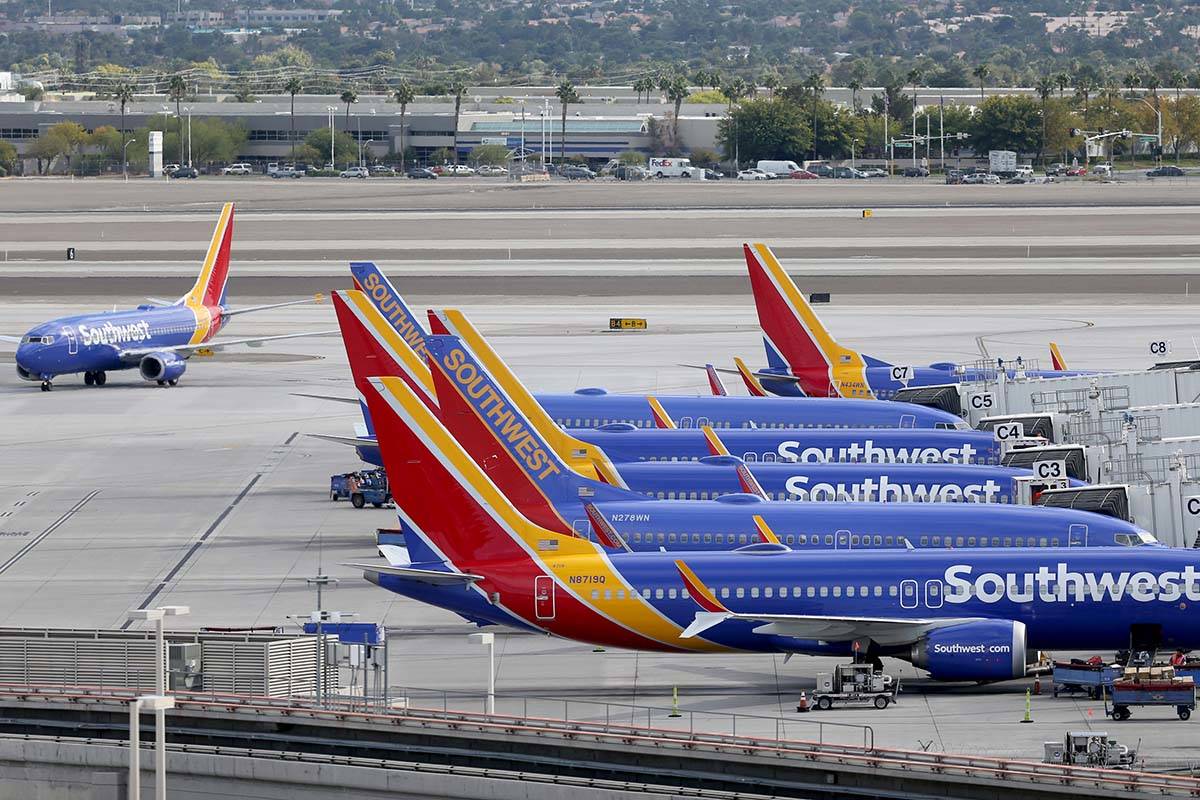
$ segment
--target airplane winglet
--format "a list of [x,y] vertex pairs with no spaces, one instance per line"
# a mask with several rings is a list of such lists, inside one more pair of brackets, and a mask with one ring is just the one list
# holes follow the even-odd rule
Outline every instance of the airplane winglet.
[[728,392],[722,380],[714,367],[711,363],[706,363],[705,369],[709,382],[711,392],[715,396],[727,396]]
[[603,515],[593,503],[585,503],[584,508],[592,528],[601,544],[607,548],[614,549],[622,549],[628,552],[633,552],[629,546],[620,534]]
[[769,395],[762,385],[759,380],[740,357],[735,357],[734,362],[738,372],[751,396],[764,397]]
[[730,455],[730,452],[713,428],[709,424],[701,427],[703,432],[710,454],[714,456],[725,456]]
[[653,396],[648,396],[647,399],[649,405],[657,428],[664,429],[674,429],[678,427],[675,422],[666,411],[659,400]]
[[768,543],[777,545],[781,544],[779,538],[769,526],[761,515],[754,515],[753,519],[763,541]]
[[730,613],[728,608],[719,601],[716,596],[687,565],[682,559],[675,559],[675,564],[683,582],[693,600],[706,612],[711,614],[726,615]]
[[1068,368],[1058,346],[1055,342],[1050,342],[1049,346],[1052,364],[1054,370],[1063,371],[1067,370]]
[[720,624],[730,618],[732,615],[728,613],[716,612],[697,612],[692,623],[680,634],[680,638],[692,638]]

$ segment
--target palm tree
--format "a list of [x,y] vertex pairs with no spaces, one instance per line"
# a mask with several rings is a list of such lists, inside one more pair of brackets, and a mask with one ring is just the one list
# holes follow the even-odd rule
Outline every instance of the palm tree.
[[776,90],[781,86],[781,78],[777,72],[772,69],[763,73],[759,80],[759,84],[770,91],[771,97],[775,96]]
[[1075,87],[1076,93],[1082,101],[1083,109],[1083,120],[1086,128],[1089,123],[1089,101],[1091,93],[1096,87],[1094,80],[1090,75],[1080,73],[1075,80]]
[[570,104],[581,102],[581,98],[572,82],[568,79],[564,79],[555,90],[556,96],[561,102],[560,154],[560,165],[565,163],[565,156],[566,144],[565,140],[567,111]]
[[805,88],[812,92],[812,146],[813,160],[817,160],[817,135],[818,131],[817,124],[818,102],[824,91],[824,79],[822,75],[818,73],[812,73],[805,84]]
[[1045,76],[1038,81],[1036,88],[1037,93],[1041,101],[1041,119],[1042,127],[1041,138],[1039,144],[1039,161],[1044,164],[1045,146],[1047,135],[1047,103],[1055,87],[1055,80],[1049,76]]
[[649,94],[654,88],[655,84],[652,78],[648,75],[644,75],[635,80],[633,87],[638,94],[638,103],[641,104],[643,93],[646,97],[648,102]]
[[864,87],[862,82],[857,78],[852,78],[847,85],[852,94],[852,107],[856,112],[860,110],[858,95]]
[[289,139],[291,146],[291,159],[294,164],[295,160],[295,96],[303,90],[303,85],[298,77],[292,76],[285,83],[283,89],[290,95],[290,130]]
[[405,120],[407,105],[415,100],[415,92],[412,86],[406,79],[402,79],[394,92],[394,99],[401,105],[400,118],[400,140],[401,162],[401,172],[405,172]]
[[907,83],[912,86],[913,92],[913,113],[915,118],[916,110],[919,104],[918,91],[918,85],[922,77],[922,71],[915,67],[907,73]]
[[134,100],[135,92],[133,85],[126,83],[122,83],[116,89],[114,95],[120,106],[121,122],[121,137],[123,169],[123,174],[127,174],[126,142],[127,134],[125,121],[126,113],[126,107]]
[[455,78],[450,87],[450,90],[454,97],[455,101],[453,140],[453,159],[455,164],[459,164],[458,141],[458,131],[462,100],[466,93],[468,87],[464,81],[460,78]]
[[665,90],[668,100],[672,101],[674,105],[673,134],[675,145],[679,147],[679,121],[681,106],[690,93],[686,80],[682,75],[676,74],[668,80]]
[[176,74],[171,76],[168,85],[168,97],[175,102],[179,129],[178,163],[182,165],[184,163],[183,150],[184,141],[183,130],[183,122],[181,114],[181,103],[187,93],[187,86],[183,76]]
[[1124,85],[1126,86],[1129,96],[1132,96],[1136,87],[1140,85],[1141,77],[1136,69],[1134,69],[1127,73],[1124,79]]
[[979,64],[972,70],[972,74],[979,82],[981,103],[984,99],[985,95],[985,82],[990,73],[990,69],[987,64]]
[[1055,76],[1054,80],[1059,92],[1060,99],[1063,97],[1066,87],[1070,85],[1071,78],[1069,74],[1065,72],[1060,72]]
[[347,89],[342,92],[339,99],[346,105],[345,121],[347,132],[349,129],[349,120],[351,105],[358,102],[358,95],[353,89]]
[[1187,81],[1186,76],[1181,69],[1172,69],[1168,77],[1167,85],[1176,91],[1176,95],[1177,103],[1181,98],[1182,89],[1185,88]]
[[744,78],[738,77],[721,84],[720,89],[728,101],[728,116],[733,120],[734,126],[733,140],[734,144],[733,153],[735,169],[740,169],[740,144],[737,132],[737,119],[733,116],[732,105],[750,92],[750,88]]

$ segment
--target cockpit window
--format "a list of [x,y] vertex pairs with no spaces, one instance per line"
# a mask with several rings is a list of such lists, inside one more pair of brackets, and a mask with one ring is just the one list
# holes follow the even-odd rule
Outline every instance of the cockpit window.
[[52,336],[31,335],[22,337],[21,342],[23,344],[27,343],[40,344],[50,344],[53,340]]
[[1155,545],[1160,543],[1154,535],[1146,531],[1139,531],[1137,534],[1138,539],[1140,540],[1140,544],[1147,545]]

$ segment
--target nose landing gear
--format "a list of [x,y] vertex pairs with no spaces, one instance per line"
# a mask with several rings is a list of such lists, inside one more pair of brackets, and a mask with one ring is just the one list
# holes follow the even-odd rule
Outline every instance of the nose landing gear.
[[51,380],[44,380],[41,384],[41,391],[46,392],[52,391],[53,386]]

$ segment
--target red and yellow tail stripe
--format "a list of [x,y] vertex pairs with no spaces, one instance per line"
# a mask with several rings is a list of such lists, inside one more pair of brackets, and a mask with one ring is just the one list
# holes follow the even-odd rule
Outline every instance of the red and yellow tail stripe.
[[[332,293],[333,302],[356,381],[361,377],[364,382],[367,377],[384,376],[401,377],[417,391],[419,397],[430,407],[436,407],[433,379],[425,359],[418,356],[383,316],[365,294],[357,290],[337,290]],[[365,386],[358,386],[360,393],[365,392]]]
[[760,536],[764,542],[778,545],[782,543],[761,515],[755,515],[753,519]]
[[683,582],[693,600],[707,612],[718,613],[729,613],[729,609],[722,604],[715,595],[700,579],[683,560],[676,559],[675,564]]
[[676,423],[666,411],[659,400],[653,396],[647,396],[647,401],[651,411],[656,427],[662,429],[673,429],[677,428]]
[[764,389],[759,380],[740,357],[735,357],[734,362],[738,372],[749,393],[751,396],[766,397],[769,393]]
[[1053,370],[1066,371],[1068,368],[1059,348],[1055,342],[1050,342],[1049,345]]
[[725,456],[730,455],[730,452],[714,429],[709,425],[703,425],[701,429],[705,438],[708,449],[711,455],[716,456]]

